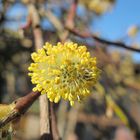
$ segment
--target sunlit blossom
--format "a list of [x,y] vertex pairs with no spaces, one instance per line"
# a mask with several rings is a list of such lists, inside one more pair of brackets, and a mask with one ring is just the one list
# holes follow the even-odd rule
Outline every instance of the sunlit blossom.
[[87,50],[86,46],[81,46],[75,43],[71,42],[68,42],[63,44],[59,43],[55,46],[52,45],[48,43],[45,44],[41,50],[40,48],[37,52],[33,52],[31,56],[34,62],[30,65],[28,69],[30,70],[29,76],[31,76],[31,82],[36,85],[33,89],[33,91],[39,91],[43,94],[47,94],[47,96],[51,102],[53,102],[58,103],[61,98],[62,98],[71,102],[69,103],[73,106],[75,101],[81,101],[86,97],[90,95],[92,87],[94,86],[98,79],[100,71],[96,66],[96,57],[92,58]]

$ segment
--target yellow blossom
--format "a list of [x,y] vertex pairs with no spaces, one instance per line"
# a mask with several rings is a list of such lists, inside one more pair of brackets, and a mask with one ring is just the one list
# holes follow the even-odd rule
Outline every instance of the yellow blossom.
[[92,58],[87,50],[86,46],[78,46],[78,44],[72,42],[68,42],[63,44],[59,43],[55,46],[50,45],[52,44],[46,43],[44,47],[36,52],[32,53],[32,55],[31,56],[34,62],[28,68],[30,72],[29,75],[31,78],[32,83],[37,85],[33,88],[33,91],[39,91],[43,94],[47,93],[47,96],[51,102],[53,102],[57,103],[62,98],[65,100],[69,100],[71,105],[74,105],[74,102],[83,100],[86,97],[90,95],[90,91],[91,89],[97,81],[99,76],[100,71],[96,66],[96,57]]
[[115,0],[80,0],[81,3],[85,5],[83,6],[85,6],[90,10],[95,12],[95,13],[100,15],[110,10],[111,10],[111,9],[113,6],[115,2]]
[[[15,103],[14,102],[8,105],[6,104],[0,104],[0,121],[7,117],[10,112],[15,108]],[[12,126],[10,122],[9,124],[8,124],[4,127],[0,129],[0,133],[3,132],[8,132],[11,130],[9,129],[13,127]],[[1,139],[1,135],[0,137]]]
[[129,26],[128,32],[128,36],[133,37],[131,38],[136,37],[136,35],[137,35],[139,31],[139,27],[135,25],[134,25],[130,27]]

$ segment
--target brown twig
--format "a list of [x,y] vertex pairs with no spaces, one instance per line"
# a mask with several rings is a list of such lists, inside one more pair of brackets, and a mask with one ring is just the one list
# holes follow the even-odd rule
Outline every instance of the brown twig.
[[90,123],[91,125],[91,123],[99,125],[101,127],[109,127],[116,126],[125,125],[122,121],[117,118],[108,118],[105,116],[104,115],[100,116],[92,114],[92,115],[87,114],[83,113],[79,113],[78,116],[77,120],[78,122],[87,123],[85,124]]
[[54,110],[54,106],[53,105],[55,104],[51,103],[50,102],[50,106],[51,120],[51,126],[52,130],[53,140],[60,140],[60,138],[57,126],[56,117]]
[[44,17],[44,15],[47,19],[48,17],[48,19],[54,26],[56,30],[56,34],[57,33],[59,38],[61,42],[65,42],[66,39],[68,35],[68,31],[64,29],[64,27],[60,20],[59,19],[54,13],[49,10],[46,10],[42,8],[40,11],[41,16]]
[[130,82],[132,83],[128,82],[122,81],[122,84],[127,87],[137,91],[140,91],[140,88],[139,83],[135,82]]
[[4,127],[5,125],[12,121],[16,119],[25,113],[33,103],[40,95],[40,92],[31,92],[25,96],[20,98],[16,101],[15,102],[15,107],[9,114],[9,115],[4,118],[0,121],[0,128]]
[[[47,139],[51,140],[52,138],[51,134],[50,121],[49,102],[46,95],[41,95],[39,99],[40,103],[40,128],[41,140],[45,140]],[[29,14],[28,16],[30,17],[32,25],[34,38],[35,42],[35,49],[37,50],[41,48],[42,48],[43,44],[44,44],[43,39],[42,31],[40,27],[40,20],[39,13],[37,9],[34,4],[28,4],[28,8]]]
[[74,20],[76,13],[78,2],[78,0],[73,0],[73,2],[68,12],[67,19],[65,25],[70,28],[74,28]]
[[103,39],[99,37],[98,37],[95,35],[88,32],[81,32],[76,29],[70,28],[68,26],[64,27],[71,32],[69,33],[71,33],[82,38],[92,38],[97,41],[101,43],[105,44],[109,46],[117,46],[117,47],[126,49],[131,51],[138,52],[140,53],[140,49],[134,48],[133,46],[129,46],[121,42],[115,42]]
[[73,133],[74,133],[76,127],[77,121],[77,119],[79,111],[78,111],[80,106],[77,104],[76,104],[74,108],[71,108],[67,115],[68,115],[67,118],[67,122],[65,128],[65,132],[64,137],[63,135],[64,140],[68,140],[69,135]]

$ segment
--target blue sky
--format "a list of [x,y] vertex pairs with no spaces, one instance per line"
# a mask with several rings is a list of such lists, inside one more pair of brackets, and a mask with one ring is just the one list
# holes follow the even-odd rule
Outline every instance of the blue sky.
[[[100,17],[93,19],[93,22],[91,26],[91,30],[94,32],[100,32],[101,36],[107,39],[114,40],[120,39],[125,36],[126,36],[128,28],[133,25],[139,25],[140,27],[140,0],[117,0],[117,1],[112,10],[106,13]],[[140,54],[138,53],[133,53],[133,58],[135,62],[139,62],[140,64]],[[130,42],[136,41],[137,42],[140,44],[140,33],[136,38],[135,40],[130,40]],[[126,42],[127,44],[127,41]]]
[[[112,10],[106,13],[99,17],[93,17],[93,19],[90,25],[90,28],[92,32],[99,32],[102,37],[106,39],[112,40],[116,40],[120,39],[125,36],[129,27],[133,25],[140,25],[140,0],[115,0],[117,1]],[[26,7],[20,4],[16,4],[7,12],[7,16],[10,17],[14,17],[12,16],[18,15],[19,19],[18,23],[15,24],[15,22],[11,22],[10,25],[12,28],[17,29],[17,28],[25,23],[25,18],[27,14],[27,12]],[[140,62],[140,54],[138,53],[133,53],[133,58],[135,62]],[[124,40],[127,44],[131,43],[134,41],[138,42],[140,45],[140,33],[135,40]],[[42,23],[44,28],[51,27],[51,26],[50,22],[46,21],[42,21],[44,22]],[[60,11],[55,6],[55,8],[54,12],[59,16],[61,15]],[[79,13],[81,13],[83,16],[81,9]]]
[[[134,24],[139,25],[140,25],[140,0],[117,0],[117,1],[112,10],[106,13],[102,16],[100,17],[95,19],[93,23],[92,29],[101,32],[103,36],[104,36],[110,39],[114,39],[119,38],[124,35],[125,35],[127,30],[130,26]],[[140,42],[140,37],[139,40]]]

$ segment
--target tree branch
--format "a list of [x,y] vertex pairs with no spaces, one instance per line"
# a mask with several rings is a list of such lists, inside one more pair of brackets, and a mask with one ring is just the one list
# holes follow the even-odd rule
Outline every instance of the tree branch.
[[102,115],[100,116],[92,114],[93,115],[86,114],[81,112],[81,113],[78,114],[78,118],[77,121],[79,122],[86,123],[84,124],[90,123],[91,125],[91,123],[99,125],[101,127],[112,127],[116,126],[125,125],[120,119],[116,118],[107,118],[106,116]]
[[68,10],[67,20],[65,24],[67,27],[74,28],[74,24],[75,26],[74,20],[76,13],[78,2],[78,0],[73,0],[73,2],[71,6],[70,7],[69,12]]
[[16,101],[15,102],[15,108],[10,112],[8,116],[7,116],[1,120],[0,121],[0,128],[2,128],[6,125],[12,121],[16,119],[25,113],[30,107],[37,98],[41,95],[40,92],[31,92],[25,96],[20,98]]
[[57,125],[56,115],[54,111],[54,104],[52,103],[50,103],[50,108],[51,120],[51,124],[53,139],[56,140],[61,140],[58,130]]
[[[41,96],[40,96],[39,100],[40,106],[40,128],[41,140],[52,139],[52,137],[50,125],[50,118],[51,120],[50,115],[49,108],[50,108],[49,104],[49,100],[48,100],[46,95],[45,94]],[[28,6],[29,14],[30,18],[31,16],[31,21],[33,29],[33,33],[35,42],[35,48],[36,50],[41,49],[44,43],[43,39],[43,35],[42,31],[40,27],[40,19],[38,10],[35,6],[34,4],[29,4]]]
[[133,46],[129,46],[121,42],[115,42],[103,39],[104,38],[97,37],[97,36],[92,34],[88,32],[81,32],[76,29],[70,28],[68,26],[64,27],[69,31],[71,32],[69,33],[71,33],[82,38],[92,38],[97,41],[99,42],[110,46],[110,45],[115,47],[116,46],[117,47],[126,49],[132,51],[140,53],[140,49],[138,49]]

